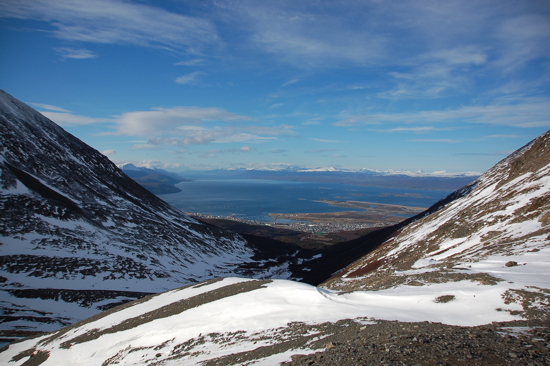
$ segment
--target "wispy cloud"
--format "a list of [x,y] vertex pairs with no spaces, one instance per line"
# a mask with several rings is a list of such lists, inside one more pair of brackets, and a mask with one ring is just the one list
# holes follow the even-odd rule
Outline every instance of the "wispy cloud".
[[[368,9],[362,9],[349,3],[325,2],[320,6],[305,7],[292,1],[262,2],[245,1],[241,6],[223,8],[239,18],[251,31],[250,40],[259,48],[274,55],[284,61],[300,67],[314,67],[349,61],[360,64],[369,63],[379,58],[384,49],[385,37],[375,30],[378,25],[370,22],[378,23],[374,17],[368,15]],[[370,24],[362,28],[361,24]]]
[[507,71],[511,71],[525,66],[529,61],[543,58],[547,58],[550,54],[550,49],[541,45],[550,44],[550,29],[547,14],[548,8],[545,10],[541,8],[531,13],[516,14],[516,16],[505,19],[499,26],[496,32],[496,39],[501,47],[499,57],[495,63]]
[[380,115],[357,115],[355,116],[350,116],[338,121],[332,124],[335,126],[347,127],[361,125],[380,124]]
[[467,152],[459,153],[453,153],[449,155],[453,156],[506,156],[513,152],[511,151],[507,151],[509,152],[500,152],[480,153]]
[[63,60],[68,59],[92,59],[97,58],[97,55],[92,51],[86,49],[80,48],[74,48],[63,47],[59,48],[56,48],[55,51],[57,51],[60,55]]
[[[164,146],[181,146],[220,143],[258,142],[276,139],[280,136],[295,137],[299,136],[292,126],[284,124],[276,126],[261,126],[249,123],[256,122],[254,118],[236,114],[217,108],[177,107],[171,108],[156,108],[150,111],[138,111],[125,113],[105,120],[115,128],[113,132],[105,133],[105,135],[114,135],[143,137],[148,138],[147,142],[135,145],[133,149],[154,149]],[[249,147],[243,147],[243,153]]]
[[481,106],[466,106],[458,109],[422,111],[410,113],[376,114],[353,116],[334,123],[335,126],[349,127],[354,126],[393,123],[416,123],[442,123],[457,122],[474,123],[520,127],[550,127],[550,98],[540,97],[532,97],[528,98],[520,98],[513,100],[507,100],[499,104],[499,100],[495,100],[493,104]]
[[462,142],[461,140],[447,139],[412,139],[407,141],[416,142],[432,142],[449,143],[458,143]]
[[304,152],[310,154],[315,154],[328,152],[339,151],[335,149],[314,149],[312,150],[308,150]]
[[[63,126],[105,123],[110,125],[115,131],[103,133],[103,135],[110,135],[143,137],[148,139],[133,145],[133,149],[146,150],[160,149],[164,146],[182,146],[215,143],[259,142],[276,139],[280,136],[291,137],[297,137],[298,135],[293,126],[285,124],[273,126],[261,126],[249,123],[256,122],[254,118],[229,112],[218,108],[176,107],[171,108],[158,108],[148,111],[138,111],[130,112],[108,118],[94,118],[72,114],[68,111],[64,113],[60,112],[45,111],[41,113],[55,122]],[[35,104],[50,109],[66,111],[62,108],[43,104]],[[250,151],[250,147],[244,146],[239,149],[239,153]]]
[[300,123],[305,126],[318,125],[321,123],[320,121],[315,119],[313,119]]
[[391,133],[396,132],[406,132],[421,133],[425,133],[432,132],[438,130],[444,130],[440,128],[438,129],[428,126],[424,126],[422,127],[401,127],[384,130]]
[[153,144],[148,143],[144,144],[136,144],[132,146],[132,149],[135,150],[158,150],[163,149],[163,146],[158,144]]
[[173,108],[156,108],[150,111],[138,111],[125,113],[115,118],[116,131],[115,134],[131,136],[147,137],[163,135],[171,135],[176,136],[191,132],[204,131],[205,127],[200,127],[201,124],[208,121],[221,122],[232,122],[253,121],[254,119],[250,117],[234,114],[218,108],[175,107]]
[[281,85],[283,86],[280,87],[285,87],[296,83],[301,79],[294,78],[296,79],[292,79],[288,81]]
[[344,143],[347,141],[332,140],[328,139],[310,138],[308,139],[319,142],[328,143]]
[[180,66],[192,66],[203,63],[206,60],[202,59],[192,59],[190,60],[177,62],[175,65]]
[[274,154],[279,154],[289,152],[289,150],[283,149],[272,149],[267,152],[267,153]]
[[200,81],[198,79],[201,75],[205,75],[207,73],[199,71],[194,72],[181,76],[175,79],[176,83],[181,84],[196,84]]
[[[232,154],[247,153],[253,150],[248,146],[243,146],[239,148],[224,149],[220,150],[211,150],[206,153],[206,157],[214,157],[220,154]],[[205,157],[204,154],[201,156]]]
[[492,135],[486,136],[489,138],[520,138],[523,136],[517,135],[512,135],[496,134],[497,135]]
[[41,109],[45,109],[51,111],[55,111],[59,112],[70,113],[70,111],[60,107],[52,105],[39,103],[28,103],[36,107]]
[[50,33],[57,38],[64,40],[106,44],[131,44],[150,47],[168,48],[175,50],[184,50],[191,54],[198,53],[205,48],[218,45],[220,41],[214,25],[208,20],[201,18],[174,13],[153,6],[116,0],[96,0],[92,2],[76,0],[54,1],[19,0],[3,0],[1,17],[11,17],[25,19],[33,19],[48,22],[53,29]]
[[94,118],[71,114],[73,113],[65,113],[45,111],[39,112],[56,123],[61,126],[87,125],[92,124],[113,122],[113,119],[107,118]]

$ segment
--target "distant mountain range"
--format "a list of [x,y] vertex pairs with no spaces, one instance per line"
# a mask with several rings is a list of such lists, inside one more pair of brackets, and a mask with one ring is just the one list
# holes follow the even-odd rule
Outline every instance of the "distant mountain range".
[[153,169],[145,167],[138,167],[130,163],[126,163],[119,166],[120,169],[127,175],[141,185],[156,195],[160,194],[175,193],[181,192],[181,189],[174,185],[182,182],[191,181],[190,179],[186,179],[175,173],[172,173],[162,169]]
[[419,177],[476,177],[482,174],[478,172],[453,172],[441,171],[431,172],[404,170],[377,170],[365,168],[357,169],[351,169],[335,167],[324,167],[310,168],[299,166],[285,166],[283,167],[273,167],[269,168],[265,167],[259,168],[244,168],[226,169],[224,170],[239,171],[244,172],[242,171],[285,172],[310,173],[329,172],[352,173],[359,173],[377,175],[401,175]]
[[191,176],[195,177],[223,179],[260,179],[343,184],[389,188],[422,189],[431,190],[444,190],[451,191],[459,188],[469,183],[481,174],[476,172],[450,173],[443,171],[430,173],[419,171],[409,171],[393,170],[379,171],[368,169],[349,170],[331,167],[310,169],[298,166],[278,168],[222,169],[194,171],[184,171],[177,173],[167,171],[162,169],[137,166],[131,163],[118,165],[125,173],[154,194],[177,193],[182,190],[175,184],[192,180],[184,177]]
[[326,183],[344,184],[388,188],[420,189],[433,190],[442,190],[453,191],[475,180],[480,175],[476,173],[430,173],[399,171],[390,171],[382,172],[365,169],[355,171],[332,169],[313,169],[306,170],[297,167],[295,168],[273,169],[269,170],[257,169],[223,169],[203,171],[193,171],[181,172],[180,176],[189,176],[207,178],[260,179]]

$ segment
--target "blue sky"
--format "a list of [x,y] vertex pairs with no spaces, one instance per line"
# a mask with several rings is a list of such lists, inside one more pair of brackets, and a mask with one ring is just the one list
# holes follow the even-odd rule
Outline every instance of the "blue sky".
[[163,1],[67,0],[3,0],[0,7],[0,88],[38,110],[82,140],[119,163],[128,162],[179,171],[189,169],[267,167],[290,166],[389,169],[460,172],[486,170],[514,150],[550,129],[550,1],[452,1],[351,1],[167,0]]

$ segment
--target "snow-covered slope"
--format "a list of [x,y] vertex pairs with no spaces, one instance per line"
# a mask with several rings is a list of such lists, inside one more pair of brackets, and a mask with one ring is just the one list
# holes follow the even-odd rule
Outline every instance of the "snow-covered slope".
[[[0,361],[12,365],[21,365],[28,361],[35,365],[171,365],[276,365],[280,362],[289,360],[292,354],[312,353],[330,342],[337,342],[342,332],[358,332],[374,321],[370,318],[408,321],[430,321],[461,325],[485,324],[492,321],[511,320],[515,318],[507,312],[496,312],[495,292],[487,292],[480,288],[467,290],[468,300],[445,303],[433,301],[448,290],[442,287],[423,293],[412,291],[357,292],[342,294],[287,280],[252,280],[226,278],[208,281],[145,298],[104,312],[94,317],[52,333],[11,345],[0,356]],[[522,309],[519,305],[513,304],[505,307],[511,310]]]
[[337,290],[376,290],[392,288],[408,289],[415,287],[428,291],[436,286],[457,287],[456,291],[449,291],[456,301],[462,301],[464,297],[461,291],[467,287],[481,287],[488,291],[496,291],[495,296],[503,298],[505,302],[515,302],[524,305],[520,315],[533,318],[548,316],[550,296],[550,133],[549,131],[500,162],[467,187],[453,194],[455,199],[437,211],[410,224],[373,252],[351,265],[322,285]]
[[[264,268],[253,260],[255,252],[242,237],[200,223],[167,204],[128,177],[102,154],[82,142],[36,111],[0,90],[0,235],[0,304],[4,328],[28,329],[36,326],[40,329],[55,329],[94,314],[122,301],[142,297],[144,292],[154,293],[219,276],[252,275],[258,278],[272,277],[287,278],[286,264]],[[245,271],[241,265],[251,262],[255,264]]]
[[[347,331],[354,338],[377,319],[413,322],[429,321],[468,326],[523,319],[548,320],[550,290],[549,193],[550,134],[549,132],[500,163],[471,185],[453,194],[451,198],[411,224],[374,252],[343,271],[322,288],[285,280],[250,280],[234,278],[216,279],[155,295],[111,309],[94,317],[55,332],[14,344],[0,354],[0,361],[11,364],[72,365],[273,365],[290,359],[292,354],[309,353],[331,346]],[[510,353],[509,360],[518,356]]]

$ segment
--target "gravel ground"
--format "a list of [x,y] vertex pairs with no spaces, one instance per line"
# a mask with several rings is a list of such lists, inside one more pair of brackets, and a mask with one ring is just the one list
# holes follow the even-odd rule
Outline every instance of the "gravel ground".
[[461,327],[429,322],[413,323],[379,321],[375,324],[361,326],[358,330],[351,326],[348,332],[344,329],[332,337],[327,337],[324,350],[308,355],[293,355],[291,361],[280,364],[285,366],[318,365],[344,366],[351,365],[493,365],[550,365],[550,322],[527,323],[523,322],[494,323],[482,326],[470,327]]

